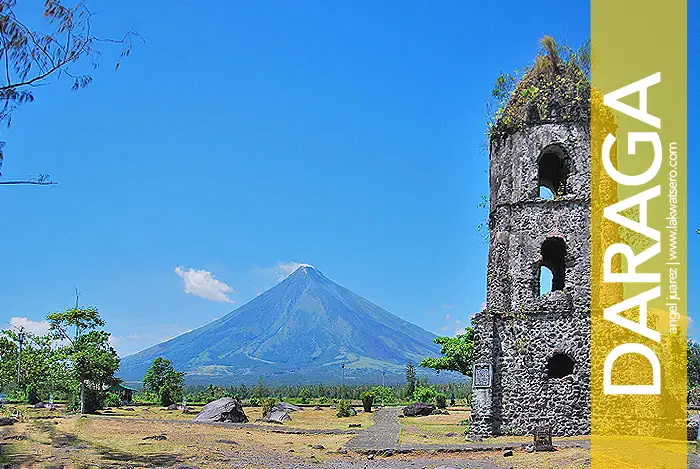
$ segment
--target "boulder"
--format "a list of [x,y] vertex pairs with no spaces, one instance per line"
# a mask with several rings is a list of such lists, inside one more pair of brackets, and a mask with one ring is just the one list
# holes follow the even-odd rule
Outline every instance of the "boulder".
[[417,402],[403,408],[403,414],[405,417],[409,417],[424,416],[431,415],[436,408],[434,405],[420,402]]
[[300,407],[295,405],[284,402],[278,402],[273,409],[274,410],[278,410],[286,412],[290,412],[301,411],[304,409]]
[[227,397],[224,397],[211,402],[204,406],[201,411],[194,420],[196,422],[202,422],[206,423],[221,422],[244,423],[248,423],[248,418],[243,410],[241,402],[235,399]]
[[55,410],[55,406],[52,404],[47,403],[43,402],[40,402],[34,405],[35,410],[36,409],[38,409],[45,408],[51,410]]
[[687,437],[688,441],[696,441],[698,437],[698,428],[700,424],[700,414],[694,414],[688,418],[687,423]]
[[700,388],[694,388],[687,391],[687,404],[689,408],[700,408]]
[[291,419],[289,412],[275,408],[273,408],[264,418],[265,421],[269,421],[281,423],[285,421],[290,421]]

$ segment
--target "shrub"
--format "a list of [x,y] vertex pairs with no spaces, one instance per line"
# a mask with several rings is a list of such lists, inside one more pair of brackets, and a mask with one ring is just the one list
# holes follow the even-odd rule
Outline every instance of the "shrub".
[[414,391],[413,396],[414,401],[419,402],[428,403],[432,402],[435,398],[437,394],[435,390],[429,387],[420,386]]
[[146,391],[142,390],[142,391],[135,394],[133,398],[133,402],[137,404],[156,404],[158,401],[158,397],[154,392]]
[[447,404],[447,397],[446,395],[442,393],[438,393],[435,397],[436,406],[441,409],[442,409],[446,408]]
[[109,392],[106,394],[105,401],[105,405],[109,407],[119,407],[121,404],[121,400],[120,398],[117,394]]
[[362,399],[363,407],[365,412],[370,412],[372,411],[372,407],[375,395],[371,392],[367,391],[362,394]]
[[396,396],[393,391],[390,387],[385,387],[377,386],[372,388],[371,392],[375,394],[375,402],[379,403],[383,401],[384,403],[389,404],[394,404],[397,400]]
[[273,398],[266,398],[262,400],[261,405],[262,409],[261,409],[263,417],[265,417],[272,409],[277,404],[277,400]]
[[341,418],[348,417],[352,416],[353,414],[350,400],[338,400],[337,405],[337,417]]
[[325,396],[321,396],[318,400],[319,404],[326,404],[328,401],[327,397]]
[[300,403],[303,404],[309,404],[311,396],[311,395],[310,391],[306,388],[302,388],[299,394]]
[[257,396],[252,396],[248,401],[248,405],[253,407],[257,407],[261,405],[261,401],[260,400]]
[[26,386],[26,400],[28,404],[32,405],[36,404],[40,401],[38,389],[36,385],[31,383]]

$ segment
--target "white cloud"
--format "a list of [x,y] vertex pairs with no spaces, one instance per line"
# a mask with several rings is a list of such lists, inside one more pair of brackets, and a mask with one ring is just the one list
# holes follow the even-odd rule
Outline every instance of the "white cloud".
[[48,321],[34,321],[29,319],[25,317],[12,317],[10,320],[10,324],[13,329],[23,329],[28,332],[34,335],[38,336],[47,334],[49,331],[50,325]]
[[181,266],[175,268],[174,272],[184,279],[184,289],[185,293],[218,302],[235,303],[227,294],[235,291],[229,285],[214,278],[211,272],[203,270],[196,270],[191,268],[186,270]]

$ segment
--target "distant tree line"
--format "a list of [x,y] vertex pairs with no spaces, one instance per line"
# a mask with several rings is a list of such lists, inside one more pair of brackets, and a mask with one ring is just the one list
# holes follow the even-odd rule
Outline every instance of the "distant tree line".
[[[167,405],[184,401],[188,404],[204,404],[223,397],[235,398],[255,406],[268,399],[272,399],[299,404],[328,404],[343,400],[361,400],[364,394],[371,393],[376,403],[394,404],[412,402],[418,398],[425,400],[432,399],[441,394],[448,398],[454,395],[457,400],[467,401],[471,391],[469,382],[429,384],[427,378],[417,378],[411,383],[382,386],[362,384],[358,385],[330,385],[322,383],[302,385],[266,385],[262,379],[255,385],[240,384],[231,386],[199,385],[184,386],[184,374],[174,370],[171,363],[166,359],[158,358],[146,373],[143,389],[135,396],[136,403],[143,403]],[[167,389],[167,398],[163,398],[163,389]],[[415,369],[415,365],[409,364],[409,368]]]

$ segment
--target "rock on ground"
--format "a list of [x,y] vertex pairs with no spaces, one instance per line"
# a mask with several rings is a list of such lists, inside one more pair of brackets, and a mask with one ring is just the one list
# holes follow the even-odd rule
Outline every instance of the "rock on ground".
[[278,402],[273,409],[274,410],[278,410],[288,412],[302,411],[304,409],[300,407],[289,403],[283,402]]
[[248,418],[244,412],[240,401],[229,397],[225,397],[211,402],[204,406],[201,412],[195,417],[194,422],[201,422],[210,423],[217,422],[248,423]]
[[424,416],[431,415],[436,409],[435,405],[417,402],[403,408],[403,415],[407,417]]
[[264,418],[265,420],[270,421],[281,422],[288,421],[292,420],[289,412],[277,409],[278,408],[273,408]]
[[687,437],[688,441],[693,441],[697,440],[698,434],[698,430],[700,422],[700,414],[694,414],[688,418],[687,425]]

